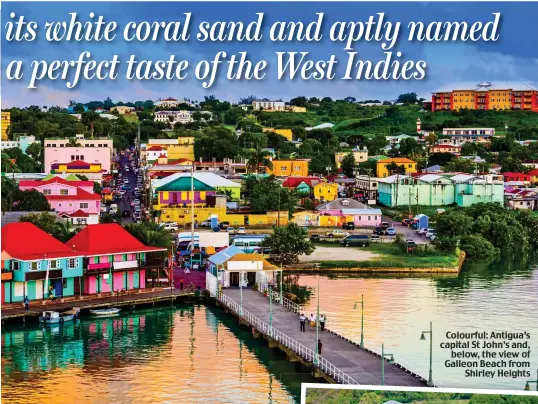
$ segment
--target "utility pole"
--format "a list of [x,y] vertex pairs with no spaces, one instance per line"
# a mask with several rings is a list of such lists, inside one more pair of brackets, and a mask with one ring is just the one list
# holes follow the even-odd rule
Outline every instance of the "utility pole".
[[191,170],[191,244],[191,268],[192,266],[192,252],[194,249],[194,172],[195,166],[193,160]]

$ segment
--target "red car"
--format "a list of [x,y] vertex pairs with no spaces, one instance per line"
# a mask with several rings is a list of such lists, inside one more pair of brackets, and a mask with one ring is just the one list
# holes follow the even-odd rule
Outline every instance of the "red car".
[[404,226],[408,226],[413,223],[412,219],[403,219],[401,223]]

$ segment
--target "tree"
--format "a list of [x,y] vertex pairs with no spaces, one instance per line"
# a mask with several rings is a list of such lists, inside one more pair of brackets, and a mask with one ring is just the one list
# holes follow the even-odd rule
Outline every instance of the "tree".
[[392,162],[388,164],[386,168],[391,175],[400,174],[405,174],[405,168],[403,165],[399,165],[393,161]]
[[69,138],[68,141],[67,146],[70,147],[80,147],[81,145],[77,138]]
[[289,212],[289,218],[293,213],[297,205],[299,198],[296,191],[283,188],[274,175],[260,179],[254,183],[250,195],[252,210],[256,212],[279,211],[285,210]]
[[302,127],[292,127],[292,137],[294,140],[305,139],[306,135],[306,130]]
[[173,234],[163,228],[160,224],[148,222],[146,223],[127,224],[124,226],[127,231],[145,245],[149,246],[166,248],[170,247],[173,240]]
[[422,146],[413,138],[406,138],[401,140],[398,149],[399,154],[402,156],[408,157],[416,161],[422,153]]
[[250,95],[248,96],[239,100],[239,104],[248,105],[250,105],[257,99],[256,96],[252,95]]
[[475,235],[471,234],[461,238],[460,244],[460,248],[466,252],[469,257],[478,258],[487,258],[494,257],[499,254],[499,249],[495,248],[490,242],[480,235]]
[[301,97],[297,97],[290,100],[290,105],[300,107],[305,107],[307,103],[307,98],[303,96],[299,96]]
[[216,158],[218,162],[221,161],[225,158],[234,158],[239,152],[238,138],[233,132],[221,126],[217,126],[215,127],[209,127],[204,129],[202,134],[197,136],[195,139],[194,149],[195,157],[198,161],[201,157],[203,161],[211,161],[212,158]]
[[101,194],[102,190],[102,186],[97,182],[94,182],[93,187],[93,192],[97,194]]
[[32,143],[27,147],[26,152],[34,161],[42,161],[43,155],[42,156],[43,151],[43,147],[41,143],[39,142],[36,142]]
[[14,201],[15,193],[18,189],[18,185],[15,181],[8,178],[9,177],[1,176],[1,190],[2,188],[1,197],[1,208],[2,212],[11,211],[13,206]]
[[22,191],[18,189],[14,192],[13,203],[12,211],[50,211],[51,208],[49,203],[43,194],[35,190],[30,190]]
[[57,222],[57,218],[55,215],[43,212],[41,213],[29,213],[31,214],[21,216],[19,219],[20,222],[29,222],[33,224],[47,233],[53,235],[56,229]]
[[344,101],[347,102],[352,103],[356,102],[356,98],[354,97],[348,97],[344,98]]
[[273,233],[262,241],[261,247],[271,249],[271,255],[274,256],[277,261],[283,264],[289,264],[297,262],[300,255],[309,255],[315,250],[315,246],[311,243],[307,237],[307,232],[295,223],[291,223],[284,227],[278,227],[274,229]]
[[437,165],[444,166],[448,163],[456,159],[455,155],[451,153],[433,153],[428,156],[428,164],[431,165]]
[[67,220],[63,220],[55,223],[55,227],[53,231],[53,236],[62,242],[65,243],[73,237],[78,231],[78,229],[74,227],[71,221]]
[[243,146],[246,148],[266,148],[268,143],[268,137],[266,133],[256,132],[242,132],[238,139],[239,145]]
[[271,153],[266,150],[254,149],[250,149],[250,153],[248,161],[246,167],[248,173],[259,173],[262,167],[266,167],[272,169],[273,165],[270,159]]
[[353,172],[356,167],[356,163],[355,158],[352,152],[350,152],[344,156],[341,162],[341,168],[344,174],[348,177],[354,177],[354,173]]
[[234,108],[229,109],[224,115],[224,123],[231,125],[237,125],[239,121],[247,115],[247,111],[246,111],[241,108],[234,107]]
[[460,237],[470,234],[473,223],[473,219],[464,213],[457,211],[451,211],[439,216],[437,220],[436,227],[437,234],[449,237],[453,236]]
[[412,92],[408,93],[400,94],[398,97],[396,101],[397,103],[412,104],[419,102],[418,98],[416,93]]

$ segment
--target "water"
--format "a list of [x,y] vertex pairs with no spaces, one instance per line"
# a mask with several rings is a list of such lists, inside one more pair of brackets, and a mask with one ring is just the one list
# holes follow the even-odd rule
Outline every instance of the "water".
[[2,331],[2,399],[14,403],[101,403],[216,402],[287,403],[300,401],[300,382],[315,382],[309,375],[299,374],[282,353],[270,350],[262,339],[254,339],[250,331],[239,327],[237,321],[220,311],[201,306],[179,306],[175,308],[157,308],[153,310],[138,310],[115,318],[101,319],[84,318],[76,325],[43,329],[37,325],[17,326],[6,326]]
[[[381,344],[385,343],[385,351],[394,354],[396,362],[409,364],[427,379],[429,363],[429,341],[420,341],[421,332],[429,330],[429,322],[433,321],[433,382],[445,387],[490,388],[522,390],[527,379],[535,379],[538,366],[538,267],[534,265],[498,262],[488,265],[479,263],[467,265],[458,276],[396,277],[319,277],[321,312],[327,314],[329,322],[351,334],[354,340],[359,341],[361,330],[360,294],[364,294],[364,335],[365,347],[381,352]],[[450,350],[440,350],[439,344],[446,341],[445,334],[449,332],[498,331],[529,332],[531,336],[530,344],[531,354],[531,377],[507,378],[465,378],[465,369],[445,368],[445,361],[450,359]],[[314,289],[308,305],[307,313],[315,313],[317,305],[317,276],[299,276],[297,283]]]

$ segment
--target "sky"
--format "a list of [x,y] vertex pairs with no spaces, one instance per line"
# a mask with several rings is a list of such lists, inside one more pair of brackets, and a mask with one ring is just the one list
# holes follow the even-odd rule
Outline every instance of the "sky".
[[[116,102],[164,98],[169,96],[197,100],[212,94],[218,98],[233,101],[251,95],[261,98],[288,100],[297,96],[343,98],[393,100],[401,93],[414,92],[428,99],[435,90],[460,83],[469,83],[509,81],[538,83],[538,53],[535,18],[538,13],[538,3],[490,2],[312,2],[182,2],[10,2],[2,4],[2,41],[1,54],[2,78],[1,98],[2,108],[33,105],[66,105],[71,100],[82,102],[105,99],[108,95]],[[345,69],[346,53],[344,44],[328,40],[329,26],[336,21],[364,21],[378,13],[385,13],[385,20],[402,22],[401,38],[392,51],[403,53],[402,60],[425,60],[427,64],[426,77],[422,80],[340,80]],[[136,55],[137,59],[166,60],[173,54],[179,59],[188,59],[191,66],[203,59],[211,60],[218,51],[234,54],[245,51],[253,61],[264,59],[268,61],[267,76],[261,80],[226,80],[221,69],[215,85],[205,90],[190,70],[187,80],[150,81],[128,80],[124,77],[128,55]],[[85,49],[97,60],[106,60],[118,53],[121,61],[118,78],[113,81],[86,81],[69,90],[63,81],[40,80],[36,89],[26,89],[31,73],[31,61],[76,60]],[[495,12],[502,14],[498,40],[494,42],[408,42],[406,36],[408,22],[413,21],[484,21],[491,21]],[[119,27],[117,39],[111,42],[47,42],[43,29],[46,22],[69,21],[72,12],[78,13],[80,21],[88,21],[90,12],[103,16],[106,21],[116,21]],[[313,60],[328,59],[333,53],[339,61],[336,68],[336,79],[319,81],[294,79],[277,80],[276,52],[307,51]],[[259,42],[228,41],[215,43],[198,42],[195,35],[200,21],[254,21],[259,12],[264,12],[264,38]],[[191,39],[187,42],[126,42],[121,38],[124,26],[131,21],[184,21],[184,13],[192,13],[190,28]],[[323,38],[320,42],[270,42],[267,29],[274,21],[314,21],[319,12],[324,13]],[[6,24],[12,12],[38,24],[38,36],[34,42],[6,41]],[[360,58],[376,62],[386,57],[379,43],[359,41],[354,47]],[[23,80],[6,80],[6,65],[13,60],[21,60],[25,66]]]

